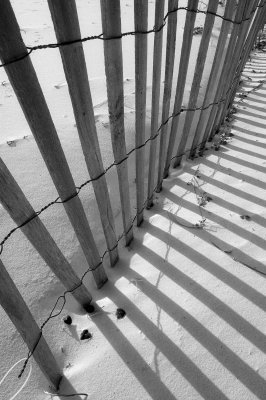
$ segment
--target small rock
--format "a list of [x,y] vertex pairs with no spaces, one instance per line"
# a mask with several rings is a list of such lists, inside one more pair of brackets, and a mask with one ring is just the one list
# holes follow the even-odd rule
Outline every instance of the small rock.
[[81,334],[80,336],[80,340],[84,340],[93,338],[92,337],[92,334],[86,329],[84,329]]
[[199,26],[197,28],[196,26],[193,30],[193,35],[195,35],[202,34],[203,30],[203,27]]
[[125,317],[126,316],[126,312],[121,308],[118,308],[116,311],[116,315],[117,319],[121,319]]
[[83,308],[89,313],[93,313],[95,311],[95,307],[91,304],[87,304],[86,306],[85,304]]
[[242,219],[249,220],[252,218],[248,215],[241,215],[240,218]]
[[71,325],[72,323],[72,319],[69,315],[63,318],[63,322],[68,325]]

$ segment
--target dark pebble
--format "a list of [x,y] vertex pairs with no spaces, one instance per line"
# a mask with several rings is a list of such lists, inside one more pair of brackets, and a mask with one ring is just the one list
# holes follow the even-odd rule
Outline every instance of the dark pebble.
[[246,215],[241,215],[240,217],[241,219],[250,220],[251,219],[250,216]]
[[83,330],[80,336],[80,340],[84,340],[92,338],[92,334],[86,329],[84,330]]
[[121,308],[118,308],[116,311],[116,315],[117,319],[121,319],[125,317],[126,316],[126,312]]
[[85,310],[89,313],[93,313],[95,311],[95,307],[91,304],[88,304],[83,306]]
[[72,323],[72,319],[69,315],[63,318],[63,322],[68,325],[71,325]]

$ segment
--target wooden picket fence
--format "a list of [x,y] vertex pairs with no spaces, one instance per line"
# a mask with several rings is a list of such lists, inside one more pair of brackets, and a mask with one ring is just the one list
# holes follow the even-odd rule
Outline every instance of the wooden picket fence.
[[[217,16],[218,0],[209,0],[187,108],[182,106],[192,45],[195,20],[199,6],[199,0],[188,0],[176,88],[173,87],[173,80],[178,12],[178,0],[168,0],[168,9],[165,17],[165,0],[156,0],[154,29],[149,33],[154,35],[151,131],[145,132],[147,68],[148,0],[134,0],[135,32],[135,136],[137,214],[133,216],[131,212],[124,119],[123,63],[120,0],[101,0],[102,25],[110,127],[114,160],[118,177],[125,244],[129,245],[133,238],[133,222],[139,226],[143,220],[144,209],[153,206],[153,193],[162,189],[163,179],[167,177],[172,161],[174,167],[180,166],[183,157],[193,157],[204,150],[206,141],[214,135],[227,115],[237,90],[241,72],[254,45],[258,32],[265,23],[266,13],[265,0],[227,0],[223,16]],[[107,275],[83,207],[45,99],[27,49],[22,39],[18,23],[9,0],[0,0],[0,58],[52,179],[65,210],[77,237],[95,281],[97,288],[101,288],[107,280]],[[98,138],[75,0],[48,0],[49,5],[76,121],[79,137],[96,198],[111,266],[115,265],[119,259],[118,244],[113,213]],[[0,201],[5,209],[68,291],[72,294],[85,310],[90,311],[92,296],[60,250],[3,161],[0,158]],[[48,379],[57,389],[62,374],[50,349],[26,304],[4,266],[0,260],[0,303],[22,336],[33,356]],[[203,102],[199,104],[198,97],[213,28],[216,18],[222,18],[222,23]],[[167,28],[164,91],[160,105],[160,94],[162,75],[162,53],[165,24]],[[149,156],[148,186],[146,191],[144,180],[145,154],[148,150]],[[192,129],[192,120],[196,111],[200,113],[197,125]],[[185,113],[184,125],[181,133],[179,127],[181,113]],[[175,96],[174,107],[170,113],[170,96]],[[192,137],[191,146],[187,152],[187,139]],[[159,150],[159,159],[155,156]]]

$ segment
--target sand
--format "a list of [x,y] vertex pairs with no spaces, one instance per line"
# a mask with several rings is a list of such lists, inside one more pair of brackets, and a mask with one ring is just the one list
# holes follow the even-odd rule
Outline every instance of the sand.
[[[231,130],[234,135],[229,143],[216,152],[210,145],[205,157],[185,162],[181,169],[171,171],[170,177],[164,181],[162,193],[155,196],[155,206],[145,213],[145,223],[135,231],[135,240],[129,248],[120,247],[120,263],[112,270],[106,265],[109,282],[98,292],[88,276],[85,282],[102,311],[93,316],[81,314],[75,301],[69,296],[63,315],[71,314],[74,323],[67,327],[59,316],[48,323],[44,335],[66,377],[60,388],[60,394],[85,393],[90,400],[130,399],[210,399],[235,400],[266,399],[265,322],[265,221],[266,160],[265,111],[266,83],[259,88],[237,104],[238,109]],[[2,117],[0,155],[6,163],[36,210],[58,197],[4,72],[0,69],[0,100]],[[42,323],[63,288],[21,232],[17,231],[6,244],[1,258],[25,299],[38,323]],[[58,50],[45,50],[42,54],[35,52],[32,58],[55,123],[75,181],[79,185],[89,177],[84,164]],[[84,45],[93,98],[98,133],[105,166],[113,161],[111,147],[104,75],[102,43],[92,42]],[[46,2],[13,1],[26,44],[47,43],[55,39]],[[61,397],[50,395],[51,389],[32,358],[22,379],[16,379],[22,362],[15,366],[0,387],[0,399],[10,399],[26,383],[16,399],[56,399]],[[56,204],[40,216],[62,250],[80,276],[88,267],[62,206]],[[1,327],[0,380],[13,365],[27,355],[27,348],[4,312],[0,309]],[[133,37],[124,42],[125,65],[124,70],[126,139],[128,151],[134,146],[134,65],[132,55]],[[266,77],[266,55],[258,52],[253,54],[244,71],[241,91],[249,91]],[[77,1],[83,36],[101,31],[98,1]],[[92,188],[88,187],[81,192],[81,198],[101,253],[105,246]],[[116,172],[112,170],[107,175],[118,234],[122,231]],[[126,1],[122,6],[123,31],[133,29],[133,1]],[[0,206],[0,239],[15,225]],[[152,37],[149,43],[147,130],[148,138],[151,94],[151,74]],[[134,156],[129,159],[130,185],[133,214],[135,210]],[[190,65],[184,102],[187,101],[195,63],[195,56]],[[215,26],[209,57],[211,61],[221,22]],[[84,328],[93,333],[90,340],[80,341],[79,336]],[[181,44],[178,40],[174,86],[176,82]],[[115,314],[118,306],[126,311],[125,318],[118,320]],[[200,35],[194,37],[192,54],[196,54],[200,39]],[[197,201],[207,196],[212,199],[200,208]],[[150,23],[152,27],[154,1],[150,1]],[[179,16],[179,38],[185,21]],[[208,76],[207,68],[203,80],[203,90]],[[203,23],[202,16],[198,16],[196,26]],[[86,399],[85,394],[73,398]]]

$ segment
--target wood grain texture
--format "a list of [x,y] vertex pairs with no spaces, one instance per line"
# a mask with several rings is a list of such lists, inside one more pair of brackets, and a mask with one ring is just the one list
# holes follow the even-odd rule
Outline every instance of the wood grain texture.
[[[35,71],[31,62],[30,57],[26,58],[18,62],[7,65],[5,70],[29,125],[53,181],[61,199],[65,200],[76,194],[76,187],[54,125]],[[71,200],[64,203],[64,207],[74,229],[89,266],[95,270],[92,273],[97,286],[100,287],[108,280],[101,262],[100,256],[81,202],[78,195]],[[1,9],[0,18],[0,57],[3,62],[7,62],[28,53],[22,39],[17,21],[9,1],[0,0]]]
[[[239,67],[240,65],[243,48],[250,26],[252,23],[252,18],[245,21],[241,24],[237,41],[234,50],[234,57],[231,63],[231,67],[228,74],[226,83],[223,89],[222,97],[226,97],[226,101],[218,105],[216,115],[214,120],[211,134],[213,134],[214,130],[219,129],[219,126],[222,121],[222,117],[223,111],[227,109],[230,98],[231,93],[233,89],[240,79],[235,79],[238,73],[240,73]],[[257,6],[259,0],[254,0],[249,2],[246,6],[243,16],[243,18],[248,18],[250,15],[253,8]]]
[[[163,29],[162,29],[154,34],[153,62],[152,94],[151,126],[151,131],[150,136],[151,138],[156,134],[158,129],[159,113],[160,92],[161,86],[161,74],[162,52]],[[149,167],[148,178],[148,195],[147,208],[152,207],[153,203],[153,194],[155,187],[156,152],[157,150],[157,138],[150,141]],[[165,0],[156,0],[155,11],[155,22],[154,26],[156,30],[163,24],[164,8]]]
[[[3,308],[21,336],[29,349],[29,352],[33,350],[41,332],[29,309],[16,286],[5,268],[4,265],[0,258],[0,304]],[[39,367],[46,377],[57,391],[62,377],[62,373],[48,345],[43,336],[42,336],[33,354],[33,356]]]
[[[230,72],[231,66],[231,61],[234,56],[234,51],[237,41],[241,25],[237,24],[234,24],[231,33],[227,48],[226,47],[225,60],[222,69],[218,84],[215,91],[213,102],[217,103],[225,97],[223,95],[224,91],[224,87],[227,86],[228,77]],[[204,132],[199,150],[201,151],[204,149],[209,136],[210,136],[215,118],[218,108],[218,104],[214,104],[211,108],[210,114],[206,123]],[[239,21],[243,19],[243,17],[248,1],[244,0],[239,2],[236,13],[235,20]]]
[[[157,187],[156,191],[159,192],[162,190],[163,170],[165,162],[167,141],[168,137],[168,124],[163,124],[169,117],[170,104],[173,82],[173,74],[175,55],[176,42],[177,20],[177,12],[169,14],[168,19],[167,33],[166,52],[165,69],[164,90],[162,108],[162,126],[160,134],[160,144],[159,157],[158,168]],[[178,0],[168,0],[168,12],[170,12],[178,7]]]
[[[135,126],[136,130],[135,137],[135,147],[141,146],[145,140],[146,112],[146,96],[147,74],[147,35],[141,34],[136,34],[135,37],[135,111],[136,109],[135,118]],[[143,222],[143,207],[145,199],[144,188],[145,166],[145,147],[136,150],[136,188],[137,210],[137,227]],[[135,31],[147,31],[148,27],[148,0],[134,0],[134,11]]]
[[[115,162],[118,163],[126,157],[125,127],[124,126],[124,103],[123,72],[122,47],[121,39],[104,40],[104,47],[105,68],[108,100],[109,116],[112,144]],[[131,213],[131,206],[129,188],[127,160],[117,166],[117,170],[119,186],[122,215],[126,244],[129,245],[133,238],[133,231]],[[103,33],[104,38],[108,37],[121,36],[120,0],[101,0],[101,10]]]
[[[266,3],[262,0],[261,0],[259,4],[263,6],[263,7],[257,10],[253,23],[244,45],[244,53],[239,67],[239,71],[242,71],[247,61],[251,51],[256,41],[257,35],[260,28],[258,27],[264,26],[266,18]],[[227,108],[230,109],[230,105],[231,105],[234,99],[238,87],[237,84],[231,94],[230,103]]]
[[[243,25],[243,30],[242,39],[239,44],[240,48],[238,54],[238,64],[234,66],[232,73],[233,78],[231,79],[234,81],[232,85],[229,93],[227,97],[227,101],[220,107],[219,112],[216,117],[214,124],[218,130],[225,117],[228,109],[229,109],[231,104],[234,99],[241,77],[241,73],[246,61],[246,50],[249,49],[249,39],[253,42],[259,31],[261,17],[264,12],[263,8],[258,9],[258,14],[254,13],[253,17],[250,21],[246,21],[246,29]],[[256,0],[255,2],[251,2],[246,13],[247,16],[251,14],[251,11],[260,3],[262,6],[265,2]],[[235,79],[236,76],[239,76],[239,78]],[[250,49],[248,54],[250,53],[251,49]]]
[[[207,107],[210,104],[214,101],[215,96],[216,82],[219,82],[221,72],[220,68],[221,64],[221,60],[224,53],[226,44],[232,23],[228,21],[223,20],[220,32],[215,54],[213,62],[204,97],[203,104],[203,108]],[[210,107],[201,111],[197,124],[190,151],[189,156],[191,159],[195,156],[197,148],[200,138],[206,127],[207,122],[211,111],[211,107]],[[236,4],[236,0],[227,1],[225,10],[224,14],[225,18],[232,18]]]
[[[44,260],[49,267],[58,278],[67,290],[72,290],[75,286],[82,285],[77,289],[72,294],[80,304],[82,307],[86,307],[92,301],[92,296],[81,282],[69,263],[62,253],[38,216],[36,216],[33,220],[21,227],[22,231]],[[3,206],[17,225],[21,225],[28,219],[36,215],[34,210],[17,183],[0,157],[0,185],[1,189],[0,194],[0,201]]]
[[[82,43],[77,43],[70,46],[60,47],[60,52],[74,112],[78,132],[90,178],[96,178],[102,174],[104,170],[97,134],[95,123],[94,113],[86,65]],[[75,0],[49,0],[48,2],[58,42],[68,41],[81,39],[81,36],[77,11]],[[114,219],[105,174],[99,179],[92,182],[98,207],[104,233],[109,253],[111,266],[114,266],[118,259],[118,251],[116,245],[117,240],[116,236]]]
[[[173,114],[176,114],[180,111],[182,104],[185,86],[188,68],[190,55],[193,36],[193,30],[195,22],[196,16],[196,12],[191,12],[187,11],[184,30],[183,34],[183,38],[180,59],[178,76]],[[165,179],[168,176],[171,159],[179,124],[179,116],[175,116],[172,120],[171,128],[168,145],[166,158],[164,167],[164,171],[163,175]],[[196,11],[198,6],[198,0],[188,0],[188,10]]]
[[[196,63],[192,85],[191,86],[189,99],[187,109],[193,109],[197,107],[197,102],[199,91],[207,54],[211,37],[215,16],[214,14],[217,12],[218,0],[212,0],[208,5],[207,11],[208,13],[206,17]],[[184,151],[186,146],[187,140],[189,136],[192,123],[195,112],[190,111],[185,114],[185,120],[181,137],[178,144],[176,153],[176,157],[173,164],[174,168],[180,166]]]

